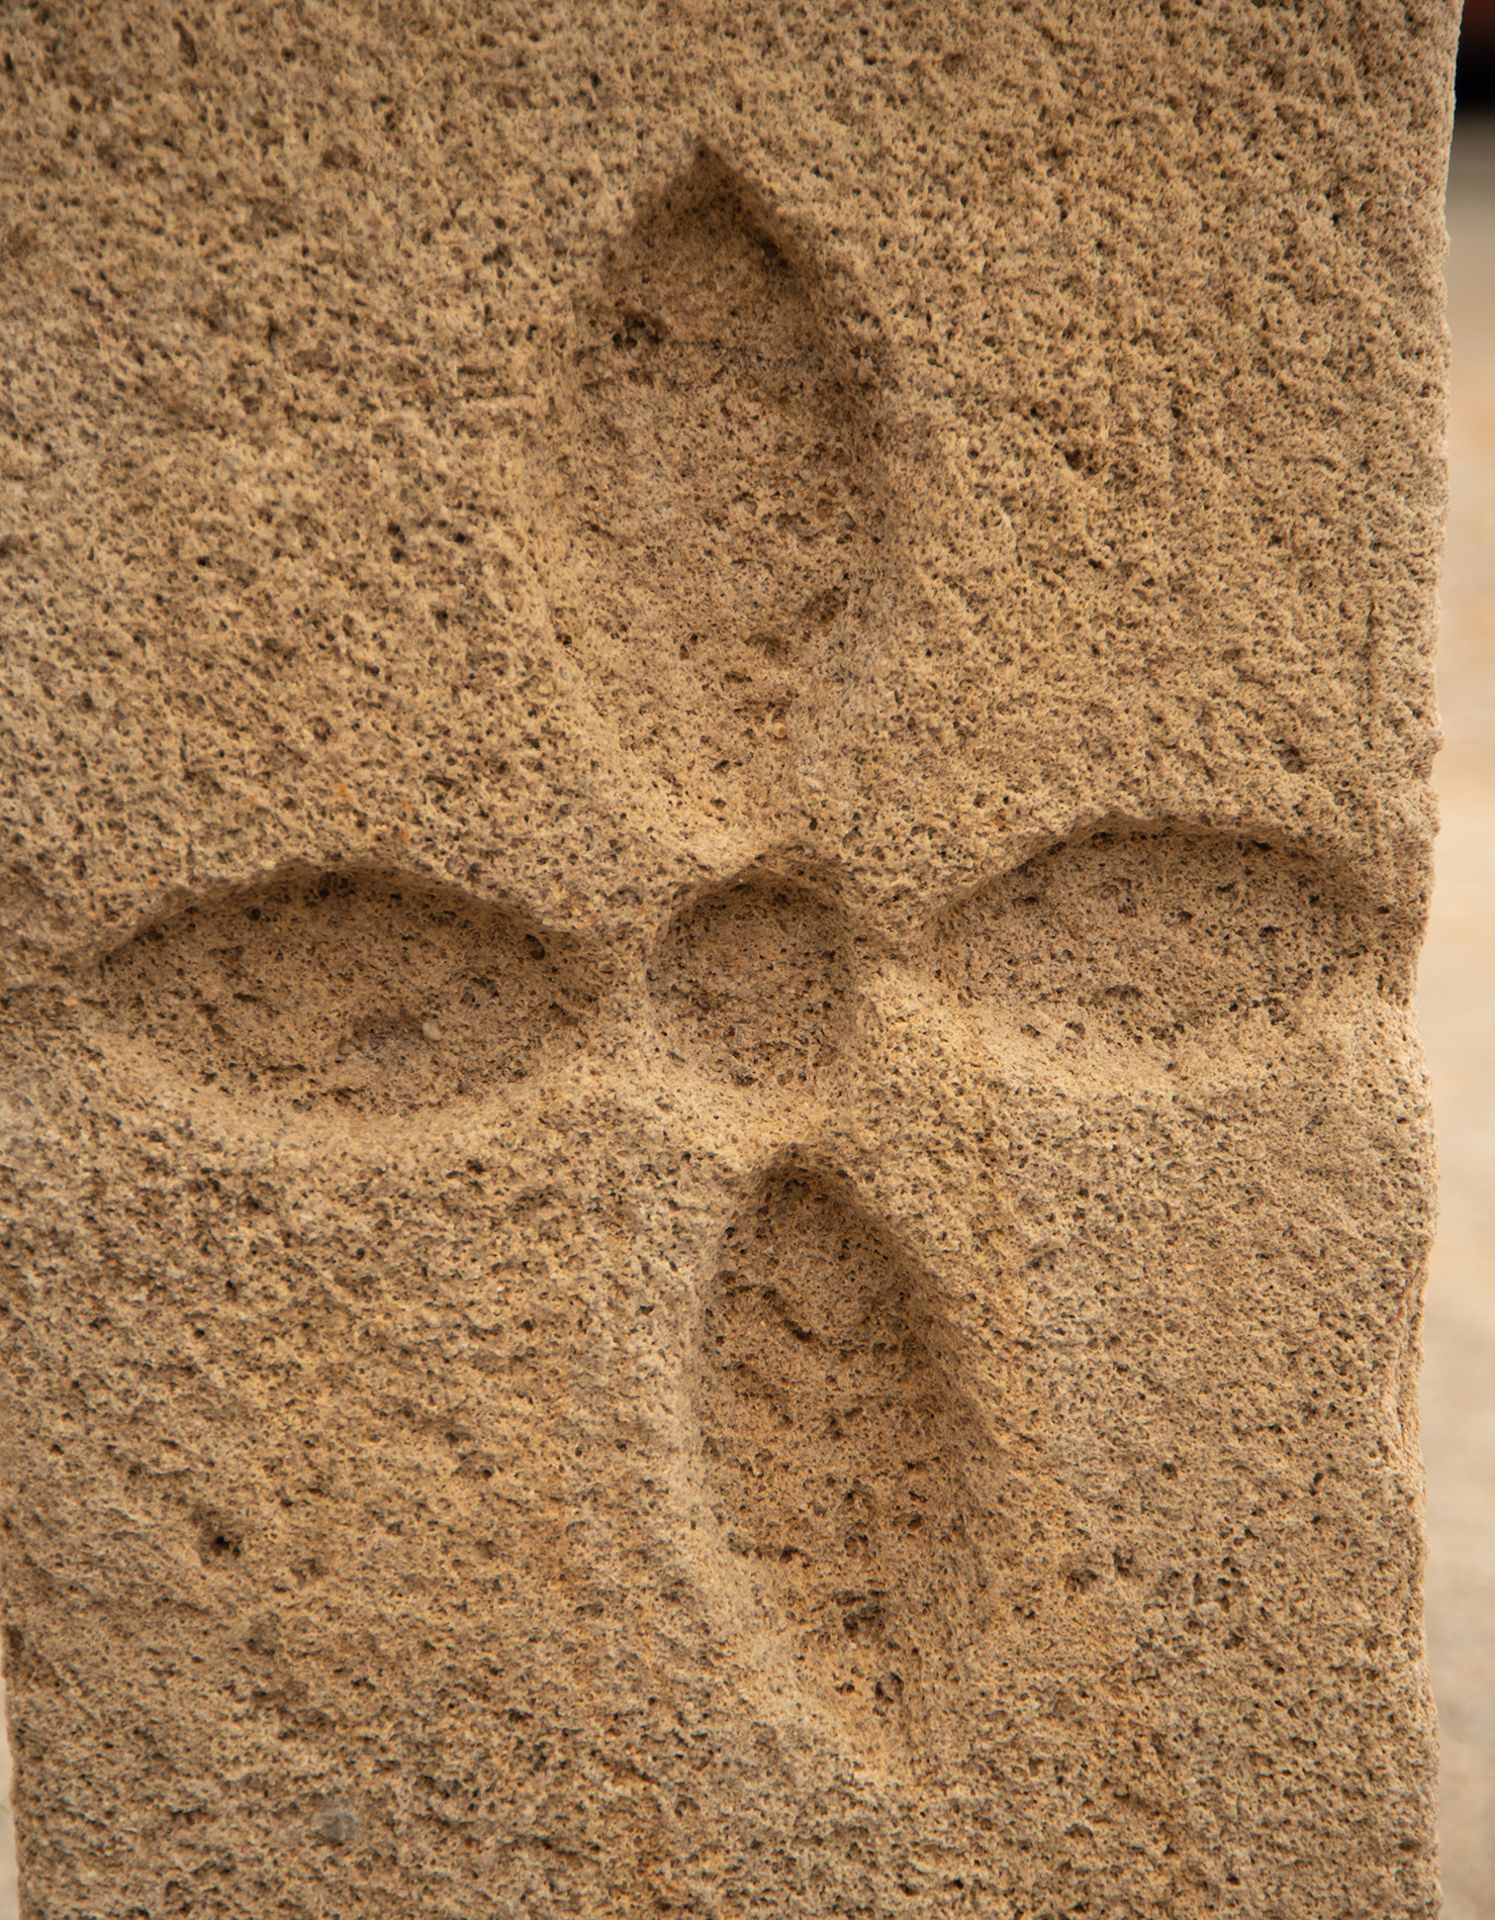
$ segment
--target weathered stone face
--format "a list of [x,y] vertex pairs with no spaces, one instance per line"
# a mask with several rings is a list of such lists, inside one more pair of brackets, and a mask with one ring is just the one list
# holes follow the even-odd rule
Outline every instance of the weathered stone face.
[[1432,1721],[1421,1664],[1414,1357],[1429,1191],[1427,1122],[1408,1004],[1428,861],[1429,636],[1440,495],[1439,217],[1453,8],[1385,21],[1322,13],[1072,21],[1057,10],[653,17],[615,5],[499,18],[163,14],[136,6],[16,29],[13,451],[27,488],[8,541],[7,1197],[3,1585],[23,1879],[37,1915],[1429,1915]]

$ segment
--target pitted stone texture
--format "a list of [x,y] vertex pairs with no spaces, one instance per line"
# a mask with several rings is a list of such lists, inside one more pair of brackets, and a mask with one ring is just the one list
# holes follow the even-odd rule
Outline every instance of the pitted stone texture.
[[33,1916],[1077,1916],[1431,1916],[1431,1720],[1422,1661],[1415,1365],[1430,1186],[1427,1118],[1408,998],[1428,872],[1429,630],[1442,498],[1440,211],[1454,10],[895,8],[656,14],[623,4],[471,13],[85,6],[17,20],[3,49],[10,462],[21,484],[6,528],[4,997],[3,1610],[23,1882]]

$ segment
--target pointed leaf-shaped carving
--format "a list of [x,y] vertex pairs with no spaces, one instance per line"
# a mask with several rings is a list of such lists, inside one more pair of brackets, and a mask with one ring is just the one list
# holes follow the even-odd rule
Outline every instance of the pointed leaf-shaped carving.
[[562,449],[583,595],[570,621],[588,669],[606,691],[629,745],[648,749],[670,774],[716,793],[732,787],[737,768],[771,780],[787,755],[805,709],[842,670],[881,572],[889,512],[875,418],[836,330],[825,321],[820,278],[719,160],[705,153],[614,244],[580,316]]
[[411,877],[364,870],[339,872],[298,869],[194,903],[146,927],[101,962],[98,989],[113,1026],[146,1044],[179,1074],[240,1099],[303,1110],[328,1104],[360,1112],[400,1112],[433,1106],[526,1076],[539,1060],[574,1042],[596,992],[572,940],[544,932],[520,912]]
[[1121,826],[1057,844],[979,890],[944,915],[934,931],[934,970],[981,1022],[989,1019],[1072,1056],[1170,1059],[1182,1043],[1236,1044],[1294,1026],[1303,1003],[1328,992],[1352,969],[1376,966],[1387,916],[1343,878],[1303,853],[1225,832],[1158,824]]
[[787,1167],[770,1175],[729,1230],[703,1297],[693,1385],[708,1502],[724,1543],[779,1622],[802,1686],[833,1711],[860,1745],[918,1748],[958,1693],[971,1646],[989,1624],[993,1530],[985,1493],[993,1452],[986,1429],[958,1375],[950,1335],[926,1277],[857,1204],[848,1184],[832,1176]]

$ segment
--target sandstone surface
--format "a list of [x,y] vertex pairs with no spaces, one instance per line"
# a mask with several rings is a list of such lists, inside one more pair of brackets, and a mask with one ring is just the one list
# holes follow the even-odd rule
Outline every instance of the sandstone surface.
[[1410,998],[1429,873],[1432,619],[1442,512],[1442,222],[1455,7],[961,7],[184,7],[106,1],[11,18],[3,47],[8,471],[4,730],[3,1607],[23,1901],[44,1920],[185,1916],[1429,1916],[1436,1911],[1415,1376],[1430,1201],[1429,1127]]

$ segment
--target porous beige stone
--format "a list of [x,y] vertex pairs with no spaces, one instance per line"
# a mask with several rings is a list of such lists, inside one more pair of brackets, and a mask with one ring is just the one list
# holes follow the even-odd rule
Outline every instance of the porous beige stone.
[[1261,1920],[1433,1914],[1432,1721],[1422,1661],[1415,1362],[1430,1191],[1427,1111],[1408,1003],[1428,872],[1429,646],[1442,500],[1441,212],[1454,5],[636,7],[98,4],[13,13],[3,34],[8,514],[5,524],[3,1610],[24,1910],[38,1920],[203,1916],[1254,1916]]

